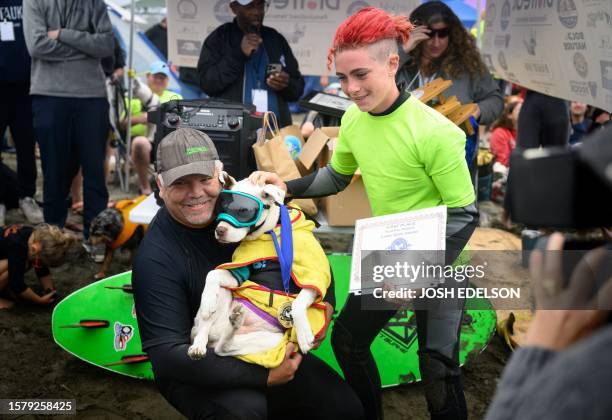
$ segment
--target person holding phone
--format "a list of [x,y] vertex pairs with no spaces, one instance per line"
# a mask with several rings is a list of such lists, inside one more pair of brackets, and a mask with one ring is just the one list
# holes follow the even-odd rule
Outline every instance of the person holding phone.
[[200,55],[198,65],[199,83],[202,90],[211,97],[218,97],[255,106],[258,112],[271,111],[275,113],[282,127],[292,124],[288,102],[297,101],[302,95],[305,83],[297,62],[286,39],[274,29],[263,25],[263,19],[271,2],[260,0],[234,0],[228,5],[236,17],[233,21],[222,25],[213,31],[205,40]]

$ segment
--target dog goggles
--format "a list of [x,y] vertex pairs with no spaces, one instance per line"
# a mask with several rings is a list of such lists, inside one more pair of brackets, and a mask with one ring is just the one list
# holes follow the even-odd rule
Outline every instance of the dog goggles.
[[225,221],[238,228],[247,227],[251,227],[255,225],[261,216],[264,209],[269,209],[270,205],[266,205],[257,197],[240,191],[222,190],[217,200],[217,221]]

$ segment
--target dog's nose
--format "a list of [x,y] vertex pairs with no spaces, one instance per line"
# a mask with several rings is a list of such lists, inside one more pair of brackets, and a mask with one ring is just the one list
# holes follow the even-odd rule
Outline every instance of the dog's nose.
[[218,226],[216,229],[216,234],[220,237],[224,236],[227,232],[227,227],[222,226]]

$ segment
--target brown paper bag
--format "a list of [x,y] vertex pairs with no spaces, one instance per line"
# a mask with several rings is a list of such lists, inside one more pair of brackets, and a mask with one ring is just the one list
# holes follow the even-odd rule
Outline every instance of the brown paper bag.
[[281,128],[279,133],[283,136],[287,136],[292,135],[296,137],[300,140],[301,145],[303,146],[305,142],[302,136],[301,129],[297,126],[292,124]]
[[[264,171],[277,173],[285,182],[302,177],[286,146],[275,116],[273,112],[266,112],[263,118],[262,129],[255,144],[252,145],[258,169]],[[293,201],[299,205],[304,212],[314,216],[317,212],[317,208],[312,199],[298,199]]]

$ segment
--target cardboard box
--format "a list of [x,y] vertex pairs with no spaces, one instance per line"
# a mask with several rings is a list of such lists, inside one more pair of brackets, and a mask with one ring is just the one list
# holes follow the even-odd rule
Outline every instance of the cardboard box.
[[[323,209],[326,215],[328,224],[332,226],[354,226],[356,219],[371,217],[371,210],[362,179],[358,169],[349,186],[343,191],[336,195],[320,199],[319,208]],[[339,129],[338,127],[324,127],[314,131],[302,149],[299,158],[301,166],[307,171],[311,171],[318,167],[325,167],[331,159]]]
[[[302,149],[298,158],[299,162],[306,170],[311,172],[317,167],[322,167],[326,165],[331,157],[331,152],[333,149],[333,145],[339,133],[339,127],[323,127],[315,130],[308,139]],[[317,165],[313,164],[317,161]]]
[[343,191],[336,195],[322,198],[319,204],[319,209],[323,209],[326,215],[327,221],[330,226],[354,226],[357,219],[372,217],[371,210],[361,175],[355,175],[350,185]]

